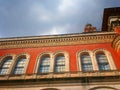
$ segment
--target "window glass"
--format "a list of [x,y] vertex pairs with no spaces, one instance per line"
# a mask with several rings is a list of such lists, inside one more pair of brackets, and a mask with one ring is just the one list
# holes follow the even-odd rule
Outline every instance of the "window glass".
[[61,55],[62,56],[57,56],[55,60],[55,72],[64,72],[65,70],[65,57]]
[[14,74],[23,74],[24,72],[25,65],[26,61],[26,58],[24,57],[22,57],[18,59],[14,70]]
[[49,73],[50,69],[50,57],[43,57],[41,60],[40,67],[39,68],[39,72],[42,73]]
[[81,55],[81,61],[82,67],[82,71],[92,71],[93,69],[93,68],[90,56],[89,54],[85,54]]
[[7,57],[2,64],[2,65],[0,69],[0,75],[4,75],[8,74],[9,69],[11,65],[12,59],[12,57]]
[[99,70],[110,70],[110,68],[107,58],[104,53],[100,53],[96,55],[97,60],[98,62]]

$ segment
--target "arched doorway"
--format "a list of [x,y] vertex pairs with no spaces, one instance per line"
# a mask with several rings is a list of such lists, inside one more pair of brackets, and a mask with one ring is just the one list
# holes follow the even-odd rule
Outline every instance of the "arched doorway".
[[59,90],[61,89],[51,88],[47,88],[43,89],[40,90]]
[[95,87],[88,90],[119,90],[117,89],[112,87],[102,86],[100,87]]

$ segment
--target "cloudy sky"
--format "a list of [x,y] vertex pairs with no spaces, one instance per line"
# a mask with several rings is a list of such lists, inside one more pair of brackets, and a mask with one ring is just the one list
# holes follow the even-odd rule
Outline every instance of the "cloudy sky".
[[90,23],[94,26],[97,27],[98,30],[100,30],[102,25],[102,20],[103,12],[104,8],[115,7],[120,7],[120,0],[0,0],[0,36],[1,38],[6,37],[13,37],[30,36],[49,35],[60,34],[75,33],[79,33],[83,32],[83,31],[85,24]]

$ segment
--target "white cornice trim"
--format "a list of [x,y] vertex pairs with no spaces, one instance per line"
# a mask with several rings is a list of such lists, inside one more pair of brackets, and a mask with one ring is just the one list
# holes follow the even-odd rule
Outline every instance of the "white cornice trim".
[[63,46],[74,45],[89,44],[105,43],[111,43],[117,35],[115,32],[101,32],[99,33],[91,33],[75,34],[71,34],[61,35],[47,36],[43,36],[27,37],[11,38],[1,39],[0,42],[0,49],[4,49],[17,48],[32,48],[53,46]]
[[0,38],[0,42],[7,41],[11,41],[12,39],[12,41],[16,40],[14,41],[19,40],[30,40],[43,39],[51,39],[55,38],[53,39],[58,38],[62,38],[66,37],[64,38],[71,37],[79,37],[77,36],[81,37],[86,36],[90,36],[103,35],[116,34],[118,33],[114,32],[95,32],[93,33],[81,33],[69,34],[65,34],[53,35],[49,35],[37,36],[33,36],[23,37],[19,37],[5,38]]

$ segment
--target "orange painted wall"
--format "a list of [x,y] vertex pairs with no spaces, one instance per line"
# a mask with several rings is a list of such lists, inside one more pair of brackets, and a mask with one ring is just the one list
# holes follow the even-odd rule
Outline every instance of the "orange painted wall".
[[111,52],[113,58],[115,62],[117,69],[120,69],[120,57],[116,51],[111,47],[111,44],[107,43],[105,44],[91,44],[87,45],[86,43],[86,45],[82,45],[68,46],[59,46],[49,47],[33,48],[28,48],[16,49],[12,49],[0,50],[0,57],[1,57],[7,54],[14,54],[18,55],[16,54],[26,53],[30,54],[30,61],[27,69],[27,73],[30,74],[34,73],[35,64],[37,60],[35,59],[41,54],[39,53],[46,52],[52,52],[54,53],[60,51],[64,51],[68,52],[68,53],[70,57],[70,71],[77,71],[77,66],[76,53],[80,51],[85,49],[89,50],[93,50],[101,48],[103,48]]
[[119,59],[120,61],[120,48],[118,51]]

